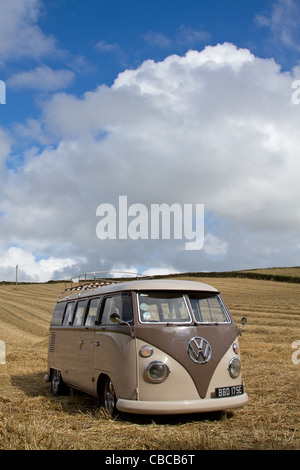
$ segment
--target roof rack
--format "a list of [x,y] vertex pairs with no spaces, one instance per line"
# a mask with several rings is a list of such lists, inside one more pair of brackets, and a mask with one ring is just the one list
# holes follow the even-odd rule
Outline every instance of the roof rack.
[[[141,277],[145,278],[150,276],[145,276],[141,274],[129,272],[117,271],[96,271],[82,274],[78,276],[73,277],[64,281],[65,283],[65,289],[57,296],[57,301],[61,300],[65,300],[76,294],[79,296],[85,291],[94,289],[116,283],[123,282],[129,278],[102,278],[96,277],[96,275],[103,274],[110,274],[114,275],[119,274],[125,274],[133,276],[137,279]],[[68,282],[72,283],[70,287],[66,287]],[[89,279],[90,276],[93,276],[93,279]],[[74,282],[76,285],[72,286]]]

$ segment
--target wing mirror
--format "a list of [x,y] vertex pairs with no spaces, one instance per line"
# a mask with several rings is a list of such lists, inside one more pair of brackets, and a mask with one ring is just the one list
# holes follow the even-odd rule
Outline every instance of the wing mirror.
[[130,333],[131,336],[134,337],[134,333],[131,328],[131,325],[127,322],[120,319],[120,315],[117,313],[112,313],[110,316],[110,320],[112,323],[116,323],[122,325],[127,325],[129,327]]
[[241,324],[239,334],[242,335],[242,328],[246,325],[248,324],[247,319],[246,315],[245,317],[244,315],[241,319]]
[[118,313],[112,313],[110,316],[110,320],[112,323],[116,323],[120,322],[120,317]]

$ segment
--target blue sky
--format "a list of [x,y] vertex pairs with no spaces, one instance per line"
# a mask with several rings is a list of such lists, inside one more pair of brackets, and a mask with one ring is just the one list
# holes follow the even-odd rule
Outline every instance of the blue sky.
[[[6,83],[6,104],[0,104],[0,280],[14,279],[16,263],[20,266],[20,277],[26,280],[46,280],[93,270],[118,269],[158,272],[225,270],[278,266],[299,265],[299,227],[298,190],[299,108],[292,100],[292,85],[300,76],[299,62],[300,36],[299,32],[300,4],[295,0],[253,1],[147,0],[10,0],[0,0],[0,79]],[[152,204],[205,204],[205,238],[202,249],[185,251],[183,240],[100,240],[96,233],[98,206],[105,203],[117,206],[119,195],[127,195],[129,204],[142,204],[149,209]]]

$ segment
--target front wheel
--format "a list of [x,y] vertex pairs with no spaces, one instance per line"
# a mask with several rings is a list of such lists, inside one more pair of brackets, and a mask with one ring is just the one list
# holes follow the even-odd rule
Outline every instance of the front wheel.
[[105,410],[110,416],[114,416],[117,412],[116,405],[117,400],[113,384],[110,378],[108,377],[107,377],[104,383],[103,392],[103,403]]

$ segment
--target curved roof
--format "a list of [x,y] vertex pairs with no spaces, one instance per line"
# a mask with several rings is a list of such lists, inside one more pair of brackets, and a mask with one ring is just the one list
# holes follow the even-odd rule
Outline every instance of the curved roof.
[[[69,298],[82,298],[87,296],[126,291],[160,290],[177,291],[192,291],[213,292],[218,293],[218,290],[211,286],[202,282],[182,280],[160,279],[150,279],[146,280],[136,280],[124,282],[117,282],[99,287],[92,284],[82,286],[81,290],[74,291],[69,293]],[[60,300],[66,300],[66,297],[65,297]]]

